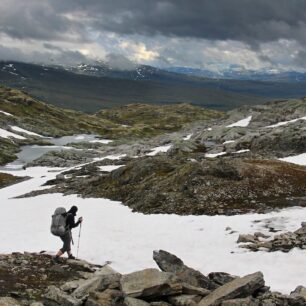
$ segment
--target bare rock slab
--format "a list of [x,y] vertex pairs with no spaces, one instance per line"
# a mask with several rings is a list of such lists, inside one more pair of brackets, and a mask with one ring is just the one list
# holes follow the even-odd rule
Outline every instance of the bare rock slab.
[[183,261],[176,256],[170,253],[163,250],[153,251],[153,258],[159,267],[162,271],[174,273],[180,280],[194,286],[209,289],[213,289],[217,286],[207,277],[200,272],[185,265]]
[[78,306],[82,305],[82,301],[75,298],[69,295],[62,291],[58,288],[52,285],[53,286],[49,286],[48,290],[44,297],[59,304],[59,305],[72,306]]
[[120,282],[122,290],[126,295],[133,297],[144,297],[149,298],[179,294],[182,293],[182,285],[178,283],[177,279],[173,273],[161,272],[156,269],[146,269],[141,271],[135,272],[122,276]]
[[139,299],[134,298],[130,297],[126,297],[124,300],[124,301],[123,305],[126,306],[150,306],[150,304],[146,302]]
[[265,282],[264,281],[263,275],[260,271],[252,274],[247,275],[241,278],[238,278],[220,287],[215,290],[210,294],[202,299],[198,306],[211,306],[220,305],[223,301],[232,299],[237,298],[242,298],[247,297],[251,295],[258,289],[264,286]]

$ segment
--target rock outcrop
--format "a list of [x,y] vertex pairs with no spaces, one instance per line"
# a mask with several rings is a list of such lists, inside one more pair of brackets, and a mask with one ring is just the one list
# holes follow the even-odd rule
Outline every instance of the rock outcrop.
[[15,253],[7,255],[0,255],[0,306],[7,306],[104,306],[219,306],[266,306],[279,305],[306,306],[306,288],[302,286],[297,287],[290,295],[284,295],[277,292],[271,292],[269,288],[265,286],[264,278],[261,272],[257,272],[241,277],[233,276],[223,272],[212,272],[207,276],[185,265],[181,259],[165,251],[160,250],[154,252],[153,257],[162,271],[155,269],[146,269],[123,275],[113,270],[109,265],[101,266],[90,264],[84,261],[62,259],[60,263],[55,263],[49,255],[30,253]]
[[256,233],[253,235],[247,234],[249,235],[240,235],[238,239],[237,243],[247,243],[239,246],[250,250],[255,251],[264,250],[269,252],[280,251],[284,252],[288,252],[294,248],[306,249],[306,222],[303,222],[300,228],[293,232],[289,232],[278,234],[272,238],[261,233]]

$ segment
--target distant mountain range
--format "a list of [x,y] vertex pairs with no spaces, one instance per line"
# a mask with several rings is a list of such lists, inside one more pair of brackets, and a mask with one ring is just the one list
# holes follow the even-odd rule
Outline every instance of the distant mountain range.
[[242,69],[238,67],[233,67],[229,69],[225,70],[221,72],[214,72],[209,70],[201,69],[186,67],[169,67],[164,69],[169,72],[170,72],[199,77],[211,78],[218,79],[223,79],[246,80],[260,81],[279,82],[294,82],[292,83],[301,82],[306,82],[306,73],[299,72],[293,71],[280,72],[273,70],[258,70],[260,71]]
[[201,77],[177,71],[168,71],[149,66],[140,65],[130,70],[113,69],[105,64],[99,63],[93,65],[83,64],[71,67],[38,65],[34,64],[15,62],[4,62],[0,63],[0,84],[21,89],[42,100],[61,107],[66,107],[91,113],[101,109],[133,103],[151,103],[160,104],[185,102],[221,110],[226,110],[247,104],[257,104],[268,100],[301,97],[306,95],[306,86],[302,81],[297,82],[245,80],[235,80],[226,78],[220,79],[213,76],[207,77]]

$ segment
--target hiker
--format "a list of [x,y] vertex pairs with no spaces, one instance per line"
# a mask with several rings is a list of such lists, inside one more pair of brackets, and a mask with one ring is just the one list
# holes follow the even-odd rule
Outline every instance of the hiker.
[[63,234],[58,235],[61,239],[63,242],[63,246],[58,252],[55,257],[55,260],[58,260],[60,256],[62,256],[66,251],[69,259],[75,259],[71,252],[71,242],[73,242],[72,238],[71,229],[76,227],[82,223],[83,219],[82,217],[79,218],[77,222],[75,222],[75,217],[78,210],[77,206],[72,206],[68,212],[65,212],[61,215],[65,217],[65,229]]

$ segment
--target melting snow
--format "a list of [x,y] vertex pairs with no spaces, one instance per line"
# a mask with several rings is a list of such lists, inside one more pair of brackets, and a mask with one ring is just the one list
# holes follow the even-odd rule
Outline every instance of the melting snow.
[[110,172],[119,168],[125,165],[107,165],[105,166],[99,166],[99,168],[101,171],[105,171]]
[[154,156],[159,153],[163,152],[167,152],[171,147],[173,145],[166,145],[162,146],[156,147],[152,149],[152,152],[145,154],[148,156]]
[[306,116],[299,118],[288,121],[285,121],[281,122],[271,125],[264,127],[267,128],[272,128],[281,126],[296,122],[300,120],[306,120]]
[[[271,289],[286,293],[305,282],[305,271],[300,268],[306,265],[305,250],[294,249],[288,253],[276,252],[249,252],[238,247],[236,243],[239,233],[253,233],[259,230],[267,234],[269,229],[264,224],[275,225],[282,224],[281,232],[296,230],[305,219],[303,208],[291,208],[267,214],[251,214],[232,216],[206,216],[148,215],[133,212],[121,203],[99,198],[90,198],[84,199],[75,195],[48,194],[35,197],[18,199],[14,197],[38,188],[46,181],[55,177],[62,169],[36,167],[18,171],[19,176],[31,176],[32,179],[4,188],[0,190],[0,206],[1,210],[0,219],[1,228],[0,235],[0,253],[7,253],[15,251],[30,251],[51,250],[55,252],[61,247],[62,243],[59,238],[51,235],[49,229],[51,216],[57,206],[69,207],[76,204],[79,208],[79,215],[84,217],[80,247],[80,257],[92,262],[103,263],[107,260],[111,260],[113,268],[123,273],[127,273],[140,269],[156,266],[152,258],[152,252],[156,249],[162,249],[170,251],[184,260],[186,264],[206,274],[212,271],[223,271],[241,276],[250,273],[260,270],[264,273],[266,282]],[[235,232],[231,234],[224,229],[229,226]],[[77,241],[77,229],[72,232]],[[72,249],[76,251],[77,242]]]
[[13,115],[7,112],[3,111],[0,110],[0,114],[1,113],[8,116],[13,116]]
[[10,126],[14,131],[23,133],[34,136],[39,137],[45,137],[43,136],[38,134],[27,130],[21,128],[16,126]]
[[185,140],[190,140],[193,134],[190,134],[186,136],[182,139]]
[[232,153],[238,154],[241,153],[245,153],[251,151],[248,149],[244,149],[240,150]]
[[214,157],[221,156],[227,154],[227,152],[222,152],[218,153],[209,153],[205,154],[205,157],[212,158],[216,158]]
[[283,158],[278,159],[286,162],[287,162],[296,164],[306,166],[306,153],[302,153],[304,154],[294,155],[296,156],[291,156]]
[[247,127],[249,124],[252,118],[252,116],[250,116],[246,118],[238,121],[234,123],[227,126],[228,127]]
[[8,131],[0,128],[0,137],[5,138],[12,138],[10,137],[17,139],[24,139],[22,140],[26,139],[26,138],[22,136]]
[[98,143],[107,144],[113,142],[113,140],[102,139],[98,139],[96,140],[92,140],[88,142],[93,143]]
[[232,140],[228,140],[228,141],[223,142],[223,146],[225,144],[234,143],[236,141]]

